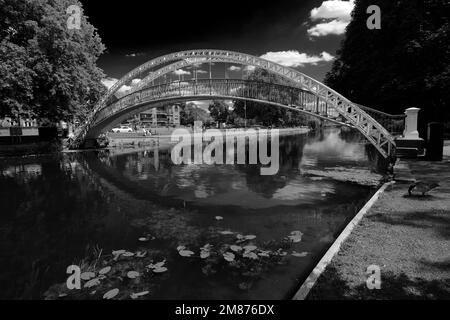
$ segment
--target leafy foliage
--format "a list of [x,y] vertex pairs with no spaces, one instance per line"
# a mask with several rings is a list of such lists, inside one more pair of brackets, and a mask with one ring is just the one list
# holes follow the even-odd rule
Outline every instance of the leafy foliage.
[[[342,94],[355,102],[391,113],[402,113],[406,108],[413,107],[421,108],[421,118],[426,121],[450,119],[450,113],[446,105],[450,99],[450,92],[448,84],[450,79],[450,3],[446,0],[400,0],[396,1],[386,0],[357,0],[352,20],[347,29],[347,33],[332,69],[326,76],[326,83]],[[365,11],[369,5],[377,5],[381,7],[382,21],[381,30],[369,30],[366,26],[368,15]]]
[[67,21],[70,15],[66,13],[67,8],[72,5],[82,6],[78,0],[0,0],[0,86],[0,117],[8,116],[15,117],[35,117],[44,118],[52,121],[71,120],[76,116],[83,118],[105,90],[100,81],[104,76],[102,70],[96,66],[96,61],[105,49],[97,32],[83,14],[81,18],[81,28],[69,30],[67,26]]
[[189,126],[193,125],[195,121],[201,121],[205,124],[209,124],[212,120],[210,115],[204,110],[200,108],[196,105],[193,103],[188,103],[181,109],[180,113],[180,117],[181,125],[185,126]]

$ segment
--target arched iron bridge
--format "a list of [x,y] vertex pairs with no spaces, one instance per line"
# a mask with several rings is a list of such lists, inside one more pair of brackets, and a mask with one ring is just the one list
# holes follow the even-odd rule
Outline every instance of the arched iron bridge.
[[[76,132],[74,140],[71,144],[71,148],[81,148],[87,139],[92,139],[133,115],[153,107],[170,102],[187,100],[238,99],[254,101],[302,112],[319,118],[355,128],[362,133],[369,142],[386,158],[395,157],[395,139],[392,134],[359,105],[355,104],[325,85],[296,70],[256,57],[242,53],[219,50],[193,50],[174,53],[154,59],[133,70],[118,81],[98,103],[83,126]],[[232,79],[206,79],[186,81],[179,81],[155,85],[151,85],[154,80],[187,66],[214,62],[233,63],[261,68],[284,78],[289,85],[280,85],[256,81]],[[143,80],[127,95],[118,99],[115,95],[120,88],[144,74]]]

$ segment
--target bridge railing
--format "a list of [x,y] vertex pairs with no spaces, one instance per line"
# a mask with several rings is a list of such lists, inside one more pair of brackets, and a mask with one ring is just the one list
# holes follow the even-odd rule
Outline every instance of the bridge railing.
[[95,116],[94,123],[97,123],[119,112],[138,105],[163,99],[180,97],[193,96],[199,97],[204,96],[210,97],[219,96],[242,98],[275,103],[288,106],[294,106],[300,109],[334,119],[339,115],[333,108],[329,108],[327,104],[319,99],[312,93],[299,88],[285,86],[272,83],[268,83],[251,80],[231,79],[198,79],[200,80],[179,81],[151,86],[123,97],[114,103],[100,110]]
[[367,113],[390,132],[394,136],[402,135],[405,129],[405,125],[406,115],[394,115],[390,114],[371,108],[359,104],[355,104]]

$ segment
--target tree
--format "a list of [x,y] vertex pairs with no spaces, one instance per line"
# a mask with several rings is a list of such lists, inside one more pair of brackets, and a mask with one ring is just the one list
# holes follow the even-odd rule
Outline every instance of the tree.
[[[405,108],[414,107],[422,108],[420,119],[425,121],[450,119],[450,114],[447,105],[450,100],[450,92],[448,84],[450,80],[450,3],[445,0],[356,0],[352,21],[347,28],[346,36],[338,52],[338,58],[324,80],[327,84],[351,100],[389,113],[403,113]],[[365,24],[369,16],[365,11],[369,5],[378,5],[381,9],[382,19],[381,30],[369,30]]]
[[[101,82],[104,75],[101,69],[96,66],[97,59],[103,52],[105,48],[95,29],[88,21],[82,10],[82,4],[77,0],[0,0],[0,75],[0,117],[9,116],[15,118],[21,117],[47,119],[51,121],[72,120],[74,116],[82,118],[86,115],[105,90]],[[72,5],[77,5],[81,10],[81,23],[79,29],[69,29],[67,23],[70,16],[66,11]]]
[[186,126],[193,126],[195,121],[201,121],[205,124],[209,124],[212,120],[210,115],[207,112],[207,111],[200,108],[194,103],[188,103],[181,109],[180,114],[180,119],[181,125]]
[[229,114],[230,114],[228,105],[223,102],[223,101],[218,100],[214,100],[210,106],[209,107],[210,114],[213,119],[218,123],[226,123],[228,120]]
[[[234,103],[234,112],[241,118],[252,120],[252,122],[259,122],[266,126],[295,125],[305,124],[305,117],[296,112],[297,115],[289,114],[287,109],[250,101],[245,102],[245,101],[236,100]],[[248,75],[247,79],[249,80],[267,83],[291,86],[293,85],[293,83],[275,74],[269,72],[263,69],[257,69]]]

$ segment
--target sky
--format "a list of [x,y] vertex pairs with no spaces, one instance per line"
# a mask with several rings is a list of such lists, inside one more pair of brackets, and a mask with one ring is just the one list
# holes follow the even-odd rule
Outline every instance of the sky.
[[[274,0],[206,1],[134,0],[121,1],[109,0],[81,0],[85,14],[96,28],[107,48],[107,52],[99,59],[99,65],[108,77],[104,84],[108,86],[129,71],[143,63],[164,54],[191,49],[220,49],[237,51],[262,57],[296,69],[321,81],[330,68],[345,34],[345,28],[351,19],[351,12],[354,5],[353,0]],[[239,66],[229,65],[213,71],[231,78],[241,76]],[[184,70],[187,76],[192,71]]]

